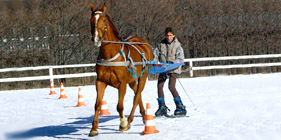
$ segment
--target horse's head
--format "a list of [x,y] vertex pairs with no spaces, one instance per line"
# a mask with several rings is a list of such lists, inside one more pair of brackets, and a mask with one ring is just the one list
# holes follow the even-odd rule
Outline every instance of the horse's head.
[[95,46],[100,47],[101,45],[101,43],[105,36],[107,31],[108,21],[108,19],[106,15],[106,11],[107,7],[105,3],[103,9],[95,9],[93,4],[91,4],[91,9],[92,13],[90,23],[91,21],[91,27],[92,41],[93,41]]

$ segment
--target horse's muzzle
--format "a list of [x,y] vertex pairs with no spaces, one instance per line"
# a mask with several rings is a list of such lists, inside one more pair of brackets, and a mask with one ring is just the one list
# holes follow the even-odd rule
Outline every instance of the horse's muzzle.
[[95,46],[100,47],[101,45],[101,41],[102,41],[100,37],[92,37],[92,41],[93,41]]

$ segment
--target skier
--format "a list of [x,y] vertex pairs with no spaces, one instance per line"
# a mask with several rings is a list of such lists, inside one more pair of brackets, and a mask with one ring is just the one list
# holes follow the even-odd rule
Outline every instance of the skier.
[[[158,97],[157,99],[159,107],[155,114],[156,117],[160,116],[164,116],[169,117],[168,113],[169,109],[165,104],[163,87],[166,80],[169,78],[169,89],[172,94],[176,106],[176,110],[174,111],[174,115],[177,116],[185,116],[186,114],[186,107],[184,106],[178,93],[175,86],[177,77],[181,72],[181,66],[176,69],[168,72],[164,72],[159,74],[157,86]],[[165,39],[164,39],[158,44],[156,46],[153,52],[154,54],[154,61],[156,61],[166,63],[183,63],[184,55],[183,49],[181,46],[181,44],[175,36],[174,32],[173,32],[171,27],[167,27],[165,30]]]

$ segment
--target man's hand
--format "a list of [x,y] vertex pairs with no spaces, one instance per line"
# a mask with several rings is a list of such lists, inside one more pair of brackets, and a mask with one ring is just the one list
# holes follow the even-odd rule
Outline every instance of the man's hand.
[[156,63],[158,64],[153,64],[156,66],[161,66],[160,62]]
[[181,60],[177,59],[173,61],[174,64],[181,63],[183,63]]

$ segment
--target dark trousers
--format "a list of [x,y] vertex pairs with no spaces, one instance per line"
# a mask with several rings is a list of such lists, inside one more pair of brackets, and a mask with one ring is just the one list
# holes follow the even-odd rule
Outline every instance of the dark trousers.
[[169,76],[169,87],[168,87],[174,98],[180,97],[179,96],[179,95],[175,87],[177,75],[179,75],[175,73],[171,73],[167,74],[164,73],[160,74],[159,74],[157,86],[158,90],[158,98],[164,98],[164,93],[163,89],[165,82]]

